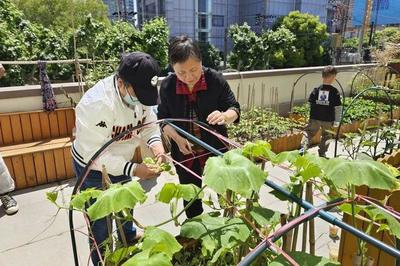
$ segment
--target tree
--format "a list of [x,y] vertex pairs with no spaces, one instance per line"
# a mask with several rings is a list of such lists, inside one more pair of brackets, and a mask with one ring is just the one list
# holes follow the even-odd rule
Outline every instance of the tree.
[[64,31],[77,28],[79,24],[83,24],[86,18],[89,13],[94,18],[104,23],[110,23],[107,16],[108,14],[107,6],[100,0],[13,0],[18,9],[24,13],[24,17],[32,22],[40,24],[47,28],[58,29]]
[[246,22],[241,26],[236,24],[231,26],[228,33],[233,42],[233,48],[228,59],[231,68],[243,71],[244,70],[265,69],[265,63],[260,55],[264,55],[264,48],[261,39],[255,32],[251,30],[250,26]]
[[293,62],[294,66],[313,66],[322,64],[322,59],[324,51],[322,44],[328,37],[326,32],[327,26],[319,21],[319,18],[310,14],[305,13],[301,13],[298,11],[293,11],[283,18],[280,26],[283,26],[291,31],[296,37],[296,41],[295,46],[299,55],[298,59],[302,59],[301,60]]
[[[131,24],[126,22],[106,23],[96,19],[90,14],[86,16],[81,24],[76,26],[76,30],[71,29],[65,31],[55,28],[48,28],[40,24],[33,23],[25,19],[23,15],[10,0],[0,0],[0,58],[4,60],[50,60],[65,59],[82,58],[87,58],[99,60],[109,60],[109,63],[88,65],[82,66],[83,74],[89,78],[88,83],[96,81],[113,72],[123,52],[144,51],[153,56],[163,69],[167,64],[167,51],[169,30],[165,19],[157,18],[146,23],[140,31]],[[37,74],[37,67],[33,65],[6,65],[7,76],[0,80],[0,86],[18,85],[33,82]],[[47,71],[50,78],[63,80],[72,78],[73,65],[59,64],[47,64]],[[76,55],[74,49],[76,43]]]
[[168,63],[168,44],[169,28],[167,22],[165,18],[154,18],[143,25],[141,33],[141,39],[142,41],[141,50],[153,56],[160,64],[161,68],[165,68]]
[[384,46],[384,44],[389,43],[400,44],[400,29],[395,27],[388,27],[380,31],[377,31],[374,38],[374,43],[379,46]]
[[276,68],[289,67],[298,65],[301,59],[298,54],[295,46],[296,38],[294,34],[289,30],[283,26],[281,26],[274,31],[272,30],[268,30],[264,32],[261,37],[264,48],[266,52],[264,55],[264,59],[267,65],[271,67]]
[[205,43],[199,43],[200,51],[201,49],[202,59],[202,63],[204,66],[216,69],[218,68],[220,63],[222,60],[220,53],[220,52],[216,47],[211,44],[207,42]]

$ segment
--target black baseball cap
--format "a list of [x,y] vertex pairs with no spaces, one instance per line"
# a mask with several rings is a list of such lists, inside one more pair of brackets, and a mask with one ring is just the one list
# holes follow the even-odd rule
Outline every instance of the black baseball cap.
[[157,88],[158,76],[160,72],[160,68],[156,60],[146,53],[140,52],[134,52],[123,55],[118,69],[118,76],[130,84],[131,84],[138,99],[143,105],[150,106],[158,104],[158,92]]

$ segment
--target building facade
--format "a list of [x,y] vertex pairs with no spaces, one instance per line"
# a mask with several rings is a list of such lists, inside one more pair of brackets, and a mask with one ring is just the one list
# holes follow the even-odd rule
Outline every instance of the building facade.
[[247,22],[255,31],[260,32],[264,29],[271,27],[277,18],[287,15],[291,11],[297,10],[319,16],[321,23],[327,23],[328,15],[328,0],[136,0],[139,27],[145,21],[157,16],[162,16],[167,19],[170,30],[170,35],[175,36],[181,34],[185,34],[201,42],[209,42],[216,46],[219,50],[224,50],[224,46],[226,37],[226,29],[231,25],[237,23],[241,24]]
[[135,7],[135,0],[103,0],[103,2],[107,5],[108,9],[109,18],[112,20],[119,20],[119,19],[132,22],[133,23],[135,23],[135,14],[136,16]]
[[[374,0],[372,3],[372,8],[370,24],[372,21],[375,25],[382,26],[400,26],[400,15],[399,17],[400,9],[400,0]],[[366,0],[354,0],[354,5],[353,18],[352,22],[354,26],[359,28],[362,24],[365,11]]]

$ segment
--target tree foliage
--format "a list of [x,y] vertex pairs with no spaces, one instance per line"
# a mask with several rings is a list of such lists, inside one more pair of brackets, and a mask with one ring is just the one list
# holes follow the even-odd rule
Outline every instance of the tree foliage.
[[229,35],[233,42],[233,49],[229,57],[229,63],[231,67],[240,70],[248,70],[274,68],[309,66],[320,65],[329,60],[324,52],[323,42],[327,40],[326,25],[319,22],[319,18],[315,16],[295,11],[277,21],[274,25],[272,30],[267,30],[258,35],[245,23],[241,26],[237,25],[230,26]]
[[321,43],[327,39],[327,26],[319,21],[319,17],[306,13],[302,13],[298,11],[293,11],[283,18],[281,26],[283,26],[288,29],[296,36],[296,40],[295,45],[299,54],[299,60],[293,61],[294,66],[313,66],[322,64],[322,58],[324,50]]
[[377,31],[374,38],[374,43],[376,43],[376,45],[380,45],[382,46],[386,43],[391,43],[400,44],[400,29],[396,27],[388,27],[380,31]]
[[201,49],[202,59],[202,63],[204,66],[216,69],[218,68],[220,63],[222,60],[220,53],[220,52],[216,47],[211,44],[207,42],[205,43],[199,43],[200,51]]
[[299,55],[295,46],[296,36],[289,30],[285,27],[281,26],[274,31],[270,30],[264,32],[261,37],[263,44],[267,51],[265,61],[266,59],[267,64],[275,68],[289,67],[295,64],[299,59]]
[[[144,24],[141,31],[137,29],[131,24],[124,22],[118,22],[112,23],[99,17],[94,0],[86,1],[76,0],[67,2],[75,3],[75,9],[82,4],[84,8],[78,12],[80,19],[74,19],[74,29],[67,23],[64,28],[53,25],[47,27],[45,22],[39,24],[26,19],[27,16],[20,11],[11,0],[1,0],[0,5],[0,59],[5,60],[58,60],[78,58],[88,58],[98,60],[109,60],[111,64],[97,64],[81,66],[83,73],[89,84],[113,72],[122,54],[126,52],[141,51],[149,53],[160,63],[161,67],[165,67],[167,63],[168,27],[165,19],[157,18]],[[21,85],[32,83],[37,83],[37,67],[33,65],[6,65],[6,77],[0,80],[0,86]],[[71,79],[74,70],[73,65],[59,64],[47,64],[47,71],[50,79],[67,80]],[[40,21],[40,7],[31,9],[29,14],[38,18],[32,21]],[[35,2],[42,3],[38,0],[21,1],[21,5],[29,5]],[[50,1],[48,8],[62,1]],[[63,9],[68,9],[68,5],[64,5]]]
[[109,23],[107,15],[108,15],[107,7],[102,0],[13,0],[17,8],[23,12],[25,18],[31,22],[43,25],[44,27],[62,30],[64,32],[75,28],[84,23],[85,17],[90,14],[95,19],[104,23]]
[[230,27],[228,35],[232,39],[233,43],[233,48],[228,60],[231,67],[240,70],[247,70],[262,69],[260,55],[264,54],[262,42],[260,37],[256,35],[256,34],[246,22],[242,26],[235,24]]

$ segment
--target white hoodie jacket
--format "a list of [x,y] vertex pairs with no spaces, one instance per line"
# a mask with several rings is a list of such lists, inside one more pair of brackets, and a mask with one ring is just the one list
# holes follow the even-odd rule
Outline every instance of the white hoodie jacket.
[[[108,141],[122,132],[139,124],[146,123],[157,120],[156,116],[153,111],[152,107],[146,106],[140,104],[130,108],[122,100],[117,86],[115,74],[100,81],[93,87],[86,92],[75,109],[76,117],[76,132],[75,139],[72,146],[72,155],[75,161],[84,167],[95,153]],[[153,123],[152,125],[133,131],[122,139],[113,143],[107,148],[103,152],[92,165],[92,169],[101,171],[103,164],[106,168],[108,173],[115,176],[124,175],[132,177],[133,168],[134,163],[130,161],[132,158],[136,149],[142,141],[150,146],[157,142],[161,142],[159,126]]]

